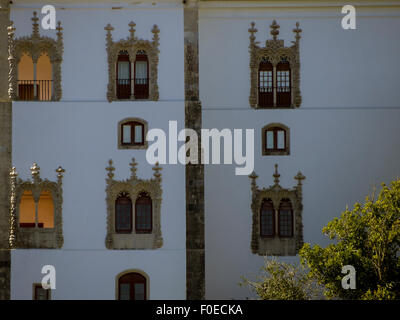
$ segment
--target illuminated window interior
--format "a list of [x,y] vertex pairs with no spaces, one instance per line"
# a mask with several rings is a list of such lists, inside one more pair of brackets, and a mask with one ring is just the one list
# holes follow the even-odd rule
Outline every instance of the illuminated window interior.
[[19,213],[19,219],[20,227],[34,227],[35,225],[35,204],[33,196],[31,191],[24,191],[23,195],[22,195],[20,204]]
[[43,228],[53,228],[54,226],[54,204],[52,196],[50,191],[43,191],[40,196],[39,202],[38,205],[38,223],[40,228],[43,223]]

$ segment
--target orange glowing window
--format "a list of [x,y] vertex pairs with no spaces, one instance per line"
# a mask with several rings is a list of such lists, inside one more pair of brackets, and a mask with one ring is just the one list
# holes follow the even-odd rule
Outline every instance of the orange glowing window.
[[38,204],[38,225],[39,227],[48,228],[54,228],[54,204],[52,196],[50,191],[42,191]]
[[20,227],[24,227],[28,228],[31,227],[35,227],[35,211],[36,213],[34,199],[31,191],[24,191],[23,195],[22,195],[20,204],[19,213],[19,223]]

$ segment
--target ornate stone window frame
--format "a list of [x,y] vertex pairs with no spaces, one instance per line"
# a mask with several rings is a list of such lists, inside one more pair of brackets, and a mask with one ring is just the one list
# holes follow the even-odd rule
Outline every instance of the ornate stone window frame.
[[[279,123],[270,123],[262,128],[261,132],[262,136],[261,138],[262,144],[262,155],[264,156],[285,155],[290,155],[290,128],[283,124]],[[286,148],[282,150],[274,151],[276,150],[267,150],[266,147],[266,134],[265,134],[267,130],[274,127],[281,128],[285,131],[285,144]]]
[[[109,24],[104,28],[107,32],[106,39],[106,47],[108,58],[108,70],[109,80],[107,94],[107,99],[109,102],[116,101],[126,101],[117,98],[116,85],[116,65],[119,52],[124,50],[128,52],[131,65],[132,67],[135,63],[136,55],[139,51],[145,51],[148,57],[149,69],[149,98],[144,100],[149,100],[156,101],[159,99],[158,82],[159,41],[159,33],[160,31],[156,25],[154,25],[151,31],[153,35],[152,41],[135,38],[135,28],[136,25],[132,20],[129,24],[130,30],[129,28],[130,36],[126,39],[122,39],[114,43],[111,32],[115,29]],[[135,99],[133,88],[131,91],[131,96],[129,100],[142,100],[144,99]]]
[[[147,142],[146,137],[148,130],[148,122],[141,118],[129,117],[130,118],[125,118],[118,122],[118,141],[117,146],[118,144],[118,149],[147,149],[148,147],[148,140]],[[129,122],[137,122],[143,125],[143,132],[144,130],[143,139],[144,143],[141,145],[128,145],[122,144],[122,125]]]
[[61,23],[59,20],[57,27],[57,40],[40,35],[37,13],[34,10],[32,21],[33,21],[32,32],[31,36],[27,36],[14,39],[14,33],[16,29],[11,21],[11,25],[8,29],[9,51],[9,98],[12,100],[19,100],[18,93],[18,65],[24,52],[32,58],[34,69],[34,76],[35,78],[37,61],[43,53],[47,54],[52,65],[52,91],[51,101],[60,101],[62,96],[61,77],[61,66],[63,58],[63,37]]
[[[293,189],[288,189],[282,188],[279,184],[278,164],[275,165],[274,181],[274,185],[267,188],[260,189],[256,183],[257,175],[253,172],[249,177],[251,181],[252,201],[251,205],[252,215],[252,230],[251,249],[253,254],[264,255],[289,256],[295,256],[303,244],[303,235],[302,212],[303,208],[302,201],[302,182],[305,178],[300,171],[294,178],[299,182]],[[264,199],[271,199],[274,207],[275,215],[275,228],[277,228],[278,212],[282,199],[289,199],[291,203],[293,212],[293,237],[280,237],[278,232],[274,232],[274,237],[262,237],[260,234],[260,210]]]
[[[40,177],[40,168],[35,162],[30,169],[33,180],[27,180],[17,179],[18,174],[15,167],[11,168],[10,175],[11,194],[10,199],[10,233],[9,242],[11,248],[61,248],[63,244],[62,215],[62,205],[63,201],[62,192],[62,180],[65,170],[61,167],[56,168],[57,176],[57,182],[53,182],[46,179],[42,180]],[[37,225],[33,228],[19,228],[20,204],[24,191],[31,191],[34,199],[36,210],[36,221],[37,219],[37,209],[40,196],[43,190],[50,191],[54,204],[54,228],[38,228]]]
[[[295,41],[293,41],[293,45],[289,47],[284,47],[284,40],[277,39],[280,27],[274,19],[272,25],[270,26],[273,39],[266,41],[265,47],[259,46],[259,42],[256,42],[255,32],[259,31],[255,28],[255,23],[251,22],[251,28],[248,30],[250,34],[250,43],[249,47],[250,57],[250,91],[249,102],[251,107],[256,109],[265,107],[259,107],[258,96],[259,66],[262,59],[267,59],[273,66],[273,75],[274,79],[273,83],[276,84],[276,68],[279,62],[284,59],[289,63],[291,71],[291,103],[290,108],[296,108],[300,107],[302,100],[300,90],[300,56],[299,43],[301,38],[300,34],[302,31],[299,27],[299,22],[296,23],[296,27],[293,31],[295,34]],[[276,90],[274,90],[274,108],[288,108],[276,106]]]
[[[157,164],[153,167],[154,173],[153,178],[148,180],[140,179],[136,176],[137,164],[134,157],[132,158],[131,167],[131,177],[125,180],[114,180],[114,173],[115,169],[113,166],[113,161],[109,159],[109,165],[106,169],[107,173],[106,185],[107,221],[107,233],[105,243],[107,249],[157,249],[163,246],[163,240],[161,230],[161,209],[162,193],[161,182],[162,180],[160,171],[163,169]],[[115,201],[121,193],[126,193],[131,199],[133,207],[135,205],[137,197],[144,192],[152,199],[152,219],[153,227],[151,233],[136,233],[135,228],[135,222],[133,218],[132,233],[121,234],[115,232]]]

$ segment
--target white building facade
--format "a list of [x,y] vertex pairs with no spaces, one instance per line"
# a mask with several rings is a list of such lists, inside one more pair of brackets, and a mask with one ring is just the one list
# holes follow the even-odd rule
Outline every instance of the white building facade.
[[[12,106],[12,164],[18,173],[15,183],[19,186],[40,171],[40,178],[56,182],[62,174],[62,238],[53,249],[37,245],[16,245],[11,251],[10,299],[35,299],[34,285],[42,282],[42,266],[51,265],[56,268],[56,289],[51,291],[51,299],[121,299],[121,277],[129,273],[143,276],[145,283],[143,296],[148,299],[187,299],[190,295],[188,287],[197,260],[188,258],[188,243],[192,243],[188,225],[188,191],[195,187],[188,182],[188,170],[182,164],[160,164],[161,170],[146,160],[146,151],[151,143],[124,145],[127,137],[144,137],[149,129],[161,129],[168,133],[170,121],[177,121],[179,131],[187,126],[189,89],[192,79],[187,73],[193,63],[197,65],[202,128],[254,129],[254,176],[235,175],[235,165],[204,165],[204,194],[197,192],[200,211],[198,224],[205,233],[194,240],[206,255],[197,265],[205,279],[193,283],[205,299],[242,299],[255,296],[246,288],[238,285],[242,276],[254,278],[263,264],[265,254],[273,252],[285,261],[297,261],[298,247],[304,242],[326,245],[329,240],[321,234],[322,227],[353,203],[363,200],[374,188],[399,176],[400,144],[400,91],[396,89],[400,46],[397,33],[400,28],[400,1],[358,1],[353,4],[356,9],[356,29],[342,29],[342,7],[346,4],[339,1],[190,1],[169,0],[132,3],[113,1],[68,1],[52,1],[63,30],[43,30],[41,9],[46,2],[16,0],[10,7],[10,17],[15,28],[14,41],[34,33],[33,11],[37,11],[40,36],[62,41],[61,92],[58,98],[54,61],[49,101],[35,100],[29,95],[39,96],[40,87],[18,87]],[[116,235],[116,198],[124,196],[131,197],[131,221],[138,221],[136,203],[143,191],[151,198],[152,222],[151,237],[131,229],[131,235]],[[267,50],[252,64],[252,53],[255,45],[262,49],[267,46],[295,47],[273,61]],[[198,36],[198,58],[195,48],[190,61],[187,43],[189,30]],[[260,214],[267,198],[274,202],[270,220],[266,219],[261,227]],[[135,80],[143,71],[148,82],[145,96],[134,96],[140,89]],[[286,198],[291,201],[291,212],[285,221],[279,207]],[[198,16],[197,31],[191,29],[187,7]],[[11,200],[11,212],[18,219],[22,211],[20,202]],[[143,125],[143,131],[124,131],[123,122]],[[21,221],[17,220],[9,233],[21,238]],[[123,39],[114,51],[106,49],[110,34],[114,44]],[[284,91],[290,91],[289,102],[278,105]],[[140,71],[136,60],[146,62],[148,69]],[[129,84],[118,82],[126,73]],[[39,62],[33,75],[40,78]],[[116,181],[115,191],[110,189],[111,180]],[[40,229],[37,216],[33,229]],[[54,172],[60,165],[65,171]],[[116,52],[113,61],[110,52]],[[147,61],[138,56],[147,55]]]

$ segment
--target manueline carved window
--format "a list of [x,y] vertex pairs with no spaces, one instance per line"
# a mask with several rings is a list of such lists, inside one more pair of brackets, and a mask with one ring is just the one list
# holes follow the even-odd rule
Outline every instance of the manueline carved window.
[[18,175],[14,167],[10,173],[11,194],[10,201],[11,214],[10,235],[10,244],[11,248],[61,248],[63,244],[62,219],[62,180],[65,170],[60,167],[56,170],[57,174],[57,182],[53,182],[46,179],[42,180],[40,177],[40,169],[35,162],[31,169],[32,180],[25,180],[17,179]]
[[13,100],[20,100],[59,101],[62,95],[61,80],[61,67],[63,51],[63,39],[61,22],[58,22],[57,31],[57,39],[41,36],[39,32],[39,27],[37,13],[34,11],[32,20],[33,24],[32,35],[14,39],[14,33],[16,29],[12,26],[8,27],[9,50],[9,63],[10,67],[9,76],[9,97]]
[[129,26],[130,36],[117,42],[113,41],[111,32],[115,29],[109,24],[105,27],[107,34],[106,38],[108,59],[108,68],[109,80],[107,94],[107,98],[109,102],[120,100],[151,100],[155,101],[159,100],[158,83],[159,40],[159,29],[155,24],[152,30],[153,36],[152,41],[139,39],[135,37],[135,28],[136,24],[130,21]]
[[297,254],[303,243],[302,204],[302,182],[305,178],[300,172],[294,177],[298,182],[296,186],[292,189],[284,189],[279,184],[279,179],[280,175],[275,164],[274,185],[268,188],[260,189],[255,182],[258,177],[254,172],[249,176],[251,180],[252,202],[251,207],[253,218],[251,249],[254,254],[265,255],[272,255],[293,256]]
[[251,79],[249,103],[252,108],[292,108],[299,107],[301,103],[300,84],[300,68],[299,45],[301,29],[299,29],[299,23],[296,23],[296,27],[293,31],[296,35],[292,46],[288,47],[284,47],[284,41],[277,39],[280,27],[274,20],[271,26],[271,34],[274,38],[266,41],[265,47],[259,46],[259,42],[256,42],[255,34],[257,30],[253,21],[249,30],[250,36],[250,63]]
[[109,161],[109,165],[106,169],[108,173],[106,192],[107,196],[106,200],[107,204],[107,226],[106,247],[109,249],[156,249],[161,247],[163,243],[161,231],[161,204],[162,196],[160,167],[156,164],[153,168],[154,172],[153,178],[148,180],[139,179],[136,175],[136,168],[137,164],[133,158],[130,165],[131,167],[131,176],[126,180],[114,180],[114,169],[112,160]]

